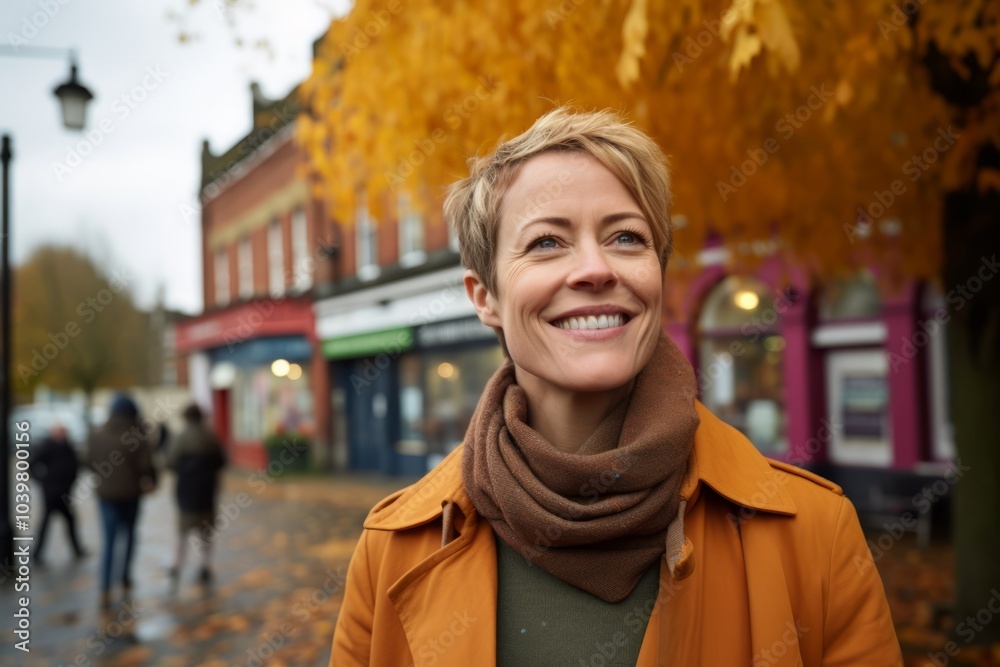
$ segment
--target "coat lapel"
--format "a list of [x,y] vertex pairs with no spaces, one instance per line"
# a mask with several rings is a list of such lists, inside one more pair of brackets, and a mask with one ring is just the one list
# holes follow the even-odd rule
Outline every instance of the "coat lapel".
[[471,517],[458,538],[420,563],[387,591],[389,597],[399,616],[416,667],[426,667],[446,665],[495,665],[496,645],[497,566],[494,537],[487,523]]

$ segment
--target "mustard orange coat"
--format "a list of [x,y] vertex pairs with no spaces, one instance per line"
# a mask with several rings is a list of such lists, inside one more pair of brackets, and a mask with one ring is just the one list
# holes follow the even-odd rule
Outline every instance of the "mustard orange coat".
[[[698,405],[700,424],[681,493],[687,504],[684,520],[685,548],[672,574],[661,558],[660,594],[650,613],[637,663],[639,667],[742,667],[897,666],[903,664],[884,590],[853,507],[837,485],[795,467],[766,459],[738,432]],[[496,664],[497,565],[494,535],[487,521],[479,518],[462,486],[460,447],[418,483],[383,500],[370,513],[348,571],[344,600],[335,629],[331,665],[490,667]],[[456,535],[442,547],[442,507],[451,502],[457,507]],[[595,637],[593,665],[599,665],[621,637]],[[625,619],[623,630],[641,629],[645,616]]]

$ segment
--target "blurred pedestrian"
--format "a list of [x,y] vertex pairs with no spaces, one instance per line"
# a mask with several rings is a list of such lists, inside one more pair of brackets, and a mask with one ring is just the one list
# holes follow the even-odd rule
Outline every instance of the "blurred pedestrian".
[[71,489],[77,477],[79,464],[78,457],[63,425],[56,423],[51,429],[49,435],[43,439],[31,460],[31,476],[42,486],[44,502],[44,512],[36,543],[35,562],[40,565],[44,565],[42,555],[50,519],[55,512],[65,517],[68,536],[77,560],[84,557],[88,554],[81,546],[78,537],[74,512],[68,501]]
[[[107,422],[90,436],[84,460],[97,474],[96,490],[99,500],[104,536],[104,545],[101,568],[101,606],[110,606],[112,575],[116,561],[120,562],[120,579],[125,597],[130,596],[132,587],[131,564],[135,548],[135,531],[141,496],[155,490],[157,475],[152,461],[151,448],[140,425],[138,407],[128,395],[120,394],[113,400]],[[115,555],[115,548],[119,534],[124,540],[124,553],[119,560]]]
[[157,442],[155,448],[156,454],[164,454],[170,439],[170,431],[166,421],[159,423],[157,430]]
[[201,551],[201,566],[199,577],[200,583],[207,584],[212,580],[211,561],[211,544],[206,528],[214,525],[220,473],[227,463],[227,458],[218,439],[205,423],[202,411],[196,404],[192,404],[183,411],[184,428],[172,441],[168,450],[167,465],[176,472],[176,500],[179,512],[177,553],[175,563],[169,572],[172,588],[176,590],[185,558],[185,539],[188,533],[195,532]]

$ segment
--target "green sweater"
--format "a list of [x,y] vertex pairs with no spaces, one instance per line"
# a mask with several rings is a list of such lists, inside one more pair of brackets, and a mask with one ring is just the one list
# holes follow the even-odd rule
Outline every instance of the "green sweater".
[[497,667],[566,666],[606,667],[635,665],[648,621],[658,593],[659,563],[649,569],[629,596],[618,603],[609,603],[553,576],[523,557],[498,537],[496,541],[498,558]]

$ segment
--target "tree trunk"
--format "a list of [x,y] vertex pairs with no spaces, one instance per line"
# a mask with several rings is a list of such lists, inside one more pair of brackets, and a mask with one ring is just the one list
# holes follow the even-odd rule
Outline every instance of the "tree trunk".
[[958,460],[969,468],[954,485],[953,521],[955,557],[955,577],[954,638],[960,645],[1000,643],[1000,615],[989,610],[1000,602],[1000,276],[995,262],[1000,252],[1000,195],[994,192],[985,197],[974,192],[960,192],[947,198],[945,216],[944,290],[949,297],[950,324],[948,334],[951,410]]

